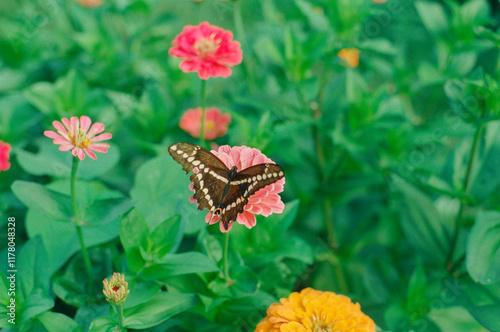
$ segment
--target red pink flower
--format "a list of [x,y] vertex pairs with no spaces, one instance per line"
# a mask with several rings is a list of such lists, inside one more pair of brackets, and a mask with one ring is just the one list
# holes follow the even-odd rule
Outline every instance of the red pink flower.
[[11,145],[7,143],[0,140],[0,172],[9,170],[11,165],[9,161],[10,157],[11,147]]
[[183,59],[180,65],[180,69],[185,72],[197,72],[200,78],[205,80],[211,77],[226,77],[230,76],[232,72],[230,67],[241,63],[242,59],[242,53],[239,42],[233,40],[233,35],[231,31],[221,29],[220,27],[210,25],[208,22],[203,22],[197,26],[186,25],[179,35],[172,41],[172,46],[169,50],[169,54],[175,57]]
[[[228,127],[231,121],[231,115],[222,113],[220,109],[215,107],[210,107],[205,110],[205,118],[204,122],[205,140],[211,140],[223,136],[227,133]],[[181,118],[179,124],[180,128],[187,132],[192,136],[196,138],[200,137],[201,125],[201,120],[202,112],[201,107],[192,109],[188,109]]]

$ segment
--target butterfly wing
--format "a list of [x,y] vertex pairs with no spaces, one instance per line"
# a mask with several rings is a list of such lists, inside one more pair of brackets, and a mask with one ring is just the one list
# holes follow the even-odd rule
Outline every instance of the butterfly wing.
[[266,186],[275,182],[284,177],[283,169],[279,165],[271,164],[261,164],[252,166],[237,173],[232,181],[230,181],[230,185],[228,193],[222,202],[221,221],[226,229],[231,221],[235,221],[238,214],[244,211],[244,207],[247,205],[249,197]]
[[199,210],[207,209],[212,212],[215,210],[215,204],[217,204],[228,181],[229,170],[220,159],[207,150],[200,146],[188,143],[175,143],[169,147],[169,152],[174,160],[181,164],[186,174],[192,171],[196,168],[197,171],[190,176],[190,179],[193,183],[195,192],[193,196],[197,200]]

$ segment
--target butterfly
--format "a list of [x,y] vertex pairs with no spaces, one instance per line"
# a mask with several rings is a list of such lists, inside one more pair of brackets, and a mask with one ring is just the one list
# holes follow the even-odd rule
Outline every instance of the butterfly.
[[238,172],[236,165],[230,169],[216,156],[204,148],[193,144],[183,142],[172,144],[169,148],[169,152],[173,159],[183,166],[183,170],[187,173],[194,171],[190,178],[194,185],[194,198],[197,202],[199,210],[207,209],[214,216],[219,216],[225,230],[227,230],[231,221],[235,221],[239,213],[243,212],[249,197],[262,188],[279,180],[285,176],[282,167],[276,164],[266,163],[255,165]]

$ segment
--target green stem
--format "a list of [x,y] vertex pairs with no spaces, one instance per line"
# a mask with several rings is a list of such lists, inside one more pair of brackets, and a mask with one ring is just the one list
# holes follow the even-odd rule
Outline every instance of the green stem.
[[113,306],[115,307],[114,308],[116,313],[118,317],[118,319],[119,327],[123,329],[124,325],[123,305],[124,304],[117,304]]
[[77,204],[76,195],[76,176],[80,160],[76,156],[73,160],[70,183],[71,197],[73,211],[75,220],[74,220],[80,244],[82,251],[83,257],[89,279],[90,287],[90,293],[93,294],[94,290],[94,281],[92,267],[88,251],[85,245],[84,240],[82,228],[80,224],[81,221]]
[[224,236],[224,240],[223,259],[223,266],[224,280],[225,278],[228,282],[230,280],[229,271],[228,256],[229,236],[229,232],[226,232]]
[[206,148],[205,143],[206,145],[205,138],[205,119],[206,99],[206,80],[202,80],[201,93],[201,106],[202,110],[201,121],[201,127],[199,141],[199,145],[205,148]]
[[250,53],[244,27],[242,16],[241,1],[237,0],[233,0],[234,4],[233,17],[235,27],[238,38],[241,42],[243,47],[243,51],[248,54],[245,55],[243,62],[244,67],[248,77],[250,91],[253,91],[255,88],[255,78],[253,72],[251,68],[251,64],[253,60]]
[[333,266],[334,270],[337,280],[339,290],[341,294],[349,294],[349,288],[347,284],[341,264],[340,260],[334,252],[328,252],[325,257],[328,262]]
[[[447,259],[447,267],[450,272],[453,272],[453,269],[457,267],[457,264],[453,264],[453,258],[456,246],[460,232],[462,224],[462,219],[465,208],[465,201],[461,199],[458,213],[455,222],[455,227]],[[483,123],[476,128],[476,130],[473,143],[471,149],[463,185],[463,190],[466,197],[468,195],[469,189],[473,164],[478,148],[479,143],[481,136],[481,132],[483,128]]]

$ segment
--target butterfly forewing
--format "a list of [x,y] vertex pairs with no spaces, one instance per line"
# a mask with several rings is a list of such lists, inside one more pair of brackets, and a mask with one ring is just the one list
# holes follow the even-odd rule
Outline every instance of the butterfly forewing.
[[229,169],[225,166],[223,162],[214,155],[207,150],[200,146],[195,145],[188,143],[175,143],[169,147],[169,152],[174,160],[181,164],[186,174],[193,170],[195,167],[202,171],[206,166],[213,170],[224,170],[229,172]]
[[202,147],[188,143],[177,143],[170,146],[169,151],[170,155],[181,165],[186,173],[193,171],[196,167],[197,172],[192,174],[190,178],[194,185],[195,192],[194,197],[198,204],[198,209],[203,210],[205,208],[212,212],[214,206],[222,195],[223,190],[226,184],[229,173],[229,169],[214,155]]

